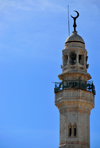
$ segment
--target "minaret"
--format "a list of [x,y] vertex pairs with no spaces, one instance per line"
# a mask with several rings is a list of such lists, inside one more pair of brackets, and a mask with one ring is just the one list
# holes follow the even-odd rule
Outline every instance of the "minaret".
[[85,43],[81,36],[78,35],[76,29],[76,19],[79,15],[78,11],[74,11],[77,13],[77,17],[70,16],[74,19],[74,26],[73,24],[74,29],[73,33],[67,38],[65,42],[65,47],[63,51],[62,49],[62,53],[63,65],[61,66],[62,70],[62,73],[58,75],[58,76],[61,81],[62,82],[56,83],[55,84],[55,90],[54,88],[55,94],[55,104],[58,109],[59,109],[60,117],[60,144],[59,148],[90,148],[90,115],[91,111],[94,107],[94,102],[95,88],[92,81],[90,81],[91,77],[91,76],[88,72],[87,74],[87,69],[89,65],[87,63],[88,56],[87,55],[87,51],[85,48]]

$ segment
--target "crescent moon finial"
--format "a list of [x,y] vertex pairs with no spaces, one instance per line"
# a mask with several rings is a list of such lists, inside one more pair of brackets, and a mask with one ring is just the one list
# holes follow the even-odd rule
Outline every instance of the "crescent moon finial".
[[74,20],[73,28],[74,26],[74,32],[78,33],[77,32],[76,29],[77,25],[76,24],[76,20],[79,16],[79,12],[75,10],[73,11],[77,13],[77,16],[75,17],[74,18],[71,14],[71,16]]

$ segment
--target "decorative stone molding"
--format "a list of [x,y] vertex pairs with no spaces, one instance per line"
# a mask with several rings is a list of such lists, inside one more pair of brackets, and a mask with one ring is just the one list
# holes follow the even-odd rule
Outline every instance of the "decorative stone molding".
[[60,146],[68,144],[78,144],[88,146],[90,146],[89,143],[81,142],[83,141],[67,141],[63,143],[60,143]]
[[90,114],[90,110],[88,108],[87,110],[80,108],[76,107],[78,108],[65,108],[60,110],[61,115],[62,114],[67,112],[72,113],[70,112],[74,113],[72,112],[77,113],[79,112],[80,113]]
[[64,100],[70,99],[74,99],[75,98],[79,99],[88,100],[88,98],[91,102],[94,98],[94,96],[92,92],[87,91],[78,89],[79,90],[63,90],[59,92],[55,93],[55,101],[57,101],[61,99],[66,99]]
[[90,92],[83,90],[64,90],[55,94],[55,105],[60,109],[58,110],[69,108],[67,109],[76,107],[83,108],[85,109],[83,110],[89,110],[89,113],[91,109],[94,108],[94,96],[92,92]]
[[66,68],[67,72],[63,73],[58,75],[59,79],[61,80],[65,79],[66,80],[73,80],[81,78],[79,79],[84,80],[86,81],[90,79],[91,79],[91,78],[90,74],[83,72],[80,73],[79,71],[75,72],[76,71],[68,71],[67,68],[66,66]]

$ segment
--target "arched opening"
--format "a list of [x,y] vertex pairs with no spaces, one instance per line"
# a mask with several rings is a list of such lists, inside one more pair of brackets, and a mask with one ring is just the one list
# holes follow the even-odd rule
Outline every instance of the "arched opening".
[[84,55],[79,55],[79,63],[82,65],[84,65]]
[[68,137],[71,137],[72,135],[72,128],[71,123],[69,123],[68,128]]
[[77,128],[76,123],[74,123],[73,128],[73,136],[76,137],[77,135]]
[[70,58],[69,64],[70,63],[72,65],[74,65],[76,62],[76,53],[74,52],[70,52],[69,56]]

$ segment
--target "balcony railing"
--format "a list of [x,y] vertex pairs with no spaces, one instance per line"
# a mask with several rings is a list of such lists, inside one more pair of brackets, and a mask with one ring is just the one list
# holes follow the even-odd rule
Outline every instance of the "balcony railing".
[[92,81],[88,81],[78,80],[64,80],[61,82],[55,82],[55,86],[54,91],[56,93],[63,90],[68,89],[66,90],[70,89],[68,90],[73,89],[79,89],[88,91],[93,92],[94,96],[96,94],[95,89],[95,87]]

